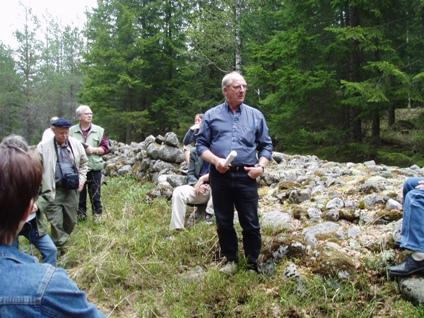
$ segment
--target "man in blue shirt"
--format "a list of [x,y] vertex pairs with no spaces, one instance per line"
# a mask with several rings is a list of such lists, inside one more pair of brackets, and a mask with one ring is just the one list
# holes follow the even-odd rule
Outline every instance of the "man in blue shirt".
[[0,149],[0,274],[0,317],[68,317],[95,318],[104,316],[94,305],[88,302],[86,296],[67,275],[64,270],[54,267],[49,264],[39,264],[35,258],[21,252],[13,245],[17,234],[22,228],[29,215],[35,212],[36,208],[35,202],[39,191],[43,173],[43,167],[38,158],[31,154],[12,144],[1,144]]
[[[236,71],[223,76],[222,87],[226,102],[212,108],[205,113],[196,142],[197,151],[200,156],[211,164],[209,177],[211,188],[219,241],[221,250],[226,259],[226,265],[220,270],[230,273],[235,272],[238,259],[238,245],[236,232],[233,225],[234,213],[234,207],[237,211],[240,224],[242,228],[244,253],[247,259],[248,268],[258,272],[257,260],[260,252],[261,244],[260,226],[258,216],[258,195],[256,178],[262,175],[266,166],[272,155],[272,143],[263,114],[258,110],[249,106],[244,103],[247,87],[244,77]],[[231,165],[226,164],[225,158],[234,150],[238,153]]]

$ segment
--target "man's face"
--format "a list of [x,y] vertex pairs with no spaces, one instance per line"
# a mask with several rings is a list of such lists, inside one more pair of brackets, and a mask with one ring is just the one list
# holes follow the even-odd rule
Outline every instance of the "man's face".
[[198,115],[196,115],[195,118],[194,123],[200,125],[202,120],[202,118]]
[[81,113],[80,118],[79,117],[80,122],[84,124],[88,124],[92,122],[92,118],[93,114],[91,110],[91,109],[87,108],[89,109],[87,109]]
[[69,136],[69,128],[59,127],[54,127],[53,130],[55,137],[56,142],[60,145],[63,145],[67,140]]
[[224,88],[224,95],[228,103],[231,107],[238,107],[245,99],[246,92],[247,90],[247,86],[246,82],[242,76],[240,76],[235,78],[231,84],[225,87]]

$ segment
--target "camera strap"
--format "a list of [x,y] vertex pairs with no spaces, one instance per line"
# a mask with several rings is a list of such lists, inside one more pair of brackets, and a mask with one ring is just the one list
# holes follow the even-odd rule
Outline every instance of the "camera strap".
[[[55,138],[53,138],[54,147],[56,152],[57,158],[58,163],[59,161],[59,166],[58,164],[60,171],[62,177],[63,175],[63,174],[60,157],[56,142]],[[73,149],[69,140],[66,141],[68,141],[68,145],[71,150],[72,154],[72,162],[74,171],[76,172],[78,171],[76,167],[75,160],[75,156],[73,150]]]

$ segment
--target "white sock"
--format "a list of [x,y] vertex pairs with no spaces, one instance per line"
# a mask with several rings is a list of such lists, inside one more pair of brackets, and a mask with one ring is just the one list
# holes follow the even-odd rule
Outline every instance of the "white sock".
[[423,261],[424,259],[424,252],[415,252],[411,254],[412,258],[416,261]]

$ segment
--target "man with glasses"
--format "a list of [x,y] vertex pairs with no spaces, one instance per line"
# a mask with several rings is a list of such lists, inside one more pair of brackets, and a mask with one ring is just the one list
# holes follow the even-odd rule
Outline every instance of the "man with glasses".
[[[232,72],[224,76],[222,83],[222,90],[225,97],[225,102],[212,108],[205,113],[196,142],[197,152],[205,160],[211,164],[209,179],[212,191],[212,195],[218,235],[221,250],[226,259],[226,264],[221,268],[221,272],[232,273],[236,271],[238,259],[238,244],[237,237],[233,222],[234,216],[234,207],[237,211],[239,220],[242,229],[244,250],[249,270],[259,271],[257,260],[260,253],[261,243],[260,228],[258,214],[258,195],[256,178],[262,175],[266,166],[272,155],[272,143],[263,114],[258,110],[249,106],[244,103],[247,87],[244,77],[239,72]],[[234,150],[237,154],[230,166],[226,161],[226,158]]]
[[104,162],[102,156],[108,153],[110,149],[110,144],[103,128],[92,123],[93,113],[89,106],[85,105],[80,105],[76,110],[76,116],[79,120],[79,124],[75,125],[70,128],[70,135],[80,141],[84,146],[88,159],[88,166],[87,181],[82,190],[79,197],[78,216],[79,220],[85,220],[87,217],[87,188],[90,199],[92,209],[93,217],[96,223],[100,222],[102,214],[101,193],[102,170],[104,166]]

